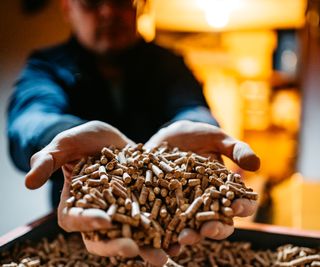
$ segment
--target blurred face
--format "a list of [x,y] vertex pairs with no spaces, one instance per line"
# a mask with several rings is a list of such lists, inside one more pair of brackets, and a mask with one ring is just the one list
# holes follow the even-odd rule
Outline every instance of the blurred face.
[[107,53],[120,51],[127,48],[136,42],[139,38],[136,32],[136,10],[133,4],[133,0],[63,0],[63,5],[65,14],[71,25],[73,32],[76,36],[81,44],[93,52],[102,55]]

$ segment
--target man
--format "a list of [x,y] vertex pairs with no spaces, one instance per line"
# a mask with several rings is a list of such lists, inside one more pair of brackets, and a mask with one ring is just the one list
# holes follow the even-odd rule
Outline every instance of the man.
[[[163,125],[182,119],[187,119],[216,124],[207,107],[200,85],[185,65],[181,58],[154,44],[145,43],[136,31],[136,11],[131,0],[62,0],[63,11],[72,28],[72,37],[67,43],[36,52],[29,57],[26,66],[16,84],[16,88],[9,105],[9,125],[10,153],[16,165],[24,171],[28,170],[31,155],[45,146],[60,132],[90,120],[98,120],[108,122],[136,142],[145,142]],[[56,175],[53,179],[53,205],[57,206],[59,199],[58,193],[62,185],[60,176]]]
[[[23,72],[17,82],[9,107],[8,133],[10,144],[10,152],[14,162],[21,169],[29,172],[26,177],[27,188],[39,188],[52,175],[53,189],[53,204],[57,205],[64,178],[56,172],[62,167],[65,177],[65,182],[58,213],[59,224],[67,231],[90,231],[109,227],[103,217],[65,212],[64,200],[68,195],[70,172],[74,162],[84,156],[98,152],[103,146],[112,145],[122,147],[129,143],[142,142],[151,148],[166,140],[171,145],[202,154],[219,156],[224,153],[245,169],[256,170],[259,166],[259,160],[247,145],[228,136],[215,126],[216,122],[210,113],[202,93],[201,86],[187,68],[181,58],[152,43],[145,43],[136,32],[136,9],[131,0],[61,0],[64,13],[72,28],[72,37],[68,42],[55,47],[39,51],[31,55]],[[105,256],[115,255],[132,256],[139,254],[145,259],[155,264],[162,265],[166,259],[166,255],[163,251],[140,248],[130,239],[118,239],[106,242],[92,242],[84,240],[89,252]],[[191,244],[197,242],[201,235],[217,239],[224,238],[232,233],[233,227],[217,222],[209,222],[197,233],[186,228],[179,237],[180,244]],[[235,214],[246,217],[254,211],[255,203],[240,201],[234,205]],[[30,172],[29,161],[32,156]]]

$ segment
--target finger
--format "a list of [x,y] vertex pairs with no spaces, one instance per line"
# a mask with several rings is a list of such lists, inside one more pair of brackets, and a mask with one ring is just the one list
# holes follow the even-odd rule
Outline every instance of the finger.
[[176,122],[165,128],[163,128],[146,143],[146,147],[153,147],[158,145],[163,141],[167,141],[169,145],[173,145],[178,147],[183,150],[184,149],[200,152],[203,148],[202,144],[208,144],[207,146],[213,153],[222,154],[230,158],[242,168],[246,170],[254,171],[260,168],[260,160],[246,143],[237,140],[228,135],[220,129],[214,126],[205,123],[185,122]]
[[201,239],[201,235],[200,237],[199,233],[192,229],[186,228],[187,229],[183,229],[179,235],[178,240],[178,242],[182,245],[192,245],[199,242]]
[[221,142],[218,143],[218,152],[228,157],[232,160],[238,165],[242,168],[246,170],[253,171],[258,170],[260,166],[260,160],[256,154],[253,151],[248,144],[245,143],[237,140],[225,134],[223,134],[223,138],[222,138]]
[[[58,209],[59,211],[59,208],[63,208],[66,207],[66,200],[71,196],[70,193],[71,181],[71,177],[69,176],[64,175],[64,182],[62,190],[60,197],[60,201]],[[63,166],[62,169],[64,174],[66,171],[66,170]]]
[[[64,183],[60,197],[60,201],[58,207],[58,225],[66,231],[72,231],[72,228],[69,228],[68,224],[69,223],[65,221],[65,218],[69,211],[69,216],[77,217],[80,216],[83,211],[83,209],[74,207],[75,208],[69,209],[67,207],[66,201],[70,196],[70,192],[71,180],[66,178],[66,176],[65,175]],[[67,171],[65,170],[67,169],[63,168],[63,172]]]
[[233,158],[236,163],[242,168],[246,170],[253,171],[257,171],[260,167],[260,159],[255,154],[248,144],[247,144],[243,142],[237,141],[233,149]]
[[96,230],[100,230],[107,229],[111,227],[111,220],[109,216],[103,210],[95,209],[84,209],[76,207],[68,208],[66,204],[66,200],[70,197],[70,186],[71,182],[70,179],[64,179],[64,185],[62,191],[58,208],[58,222],[60,227],[69,232],[76,231],[83,231],[83,232]]
[[118,256],[124,257],[127,258],[131,258],[136,257],[139,253],[139,248],[135,242],[132,239],[128,238],[120,238],[111,240],[103,241],[93,241],[86,238],[85,237],[83,233],[82,234],[83,240],[86,247],[89,252],[96,255],[105,257]]
[[69,178],[70,179],[72,175],[74,168],[79,161],[75,161],[75,162],[68,163],[63,165],[62,167],[63,173],[65,178]]
[[152,141],[149,140],[148,142],[144,144],[144,148],[147,150],[151,150],[151,149],[156,147],[160,144],[157,144],[155,141],[151,140]]
[[54,171],[54,160],[51,154],[47,153],[44,151],[40,151],[32,156],[31,161],[31,169],[27,174],[25,178],[25,184],[27,188],[32,189],[36,189],[40,187],[44,184],[45,184],[48,179]]
[[84,232],[100,230],[105,230],[112,227],[111,219],[105,212],[99,209],[84,209],[73,207],[69,209],[64,207],[59,215],[58,222],[60,227],[69,232],[78,231]]
[[226,238],[232,234],[234,230],[234,228],[233,226],[224,224],[218,221],[211,221],[204,223],[202,227],[201,228],[200,233],[202,237],[205,237],[217,240],[221,240]]
[[150,263],[155,266],[161,266],[165,265],[168,259],[168,255],[161,249],[157,249],[149,247],[140,247],[140,255],[144,260],[145,261]]
[[[57,148],[59,145],[58,141],[53,140],[50,144],[40,151],[33,155],[30,161],[31,163],[31,169],[27,174],[25,180],[26,187],[30,189],[36,189],[42,186],[49,178],[53,173],[64,165],[69,162],[75,161],[79,156],[73,151],[69,149],[62,150]],[[68,172],[68,168],[64,170]]]
[[73,162],[81,158],[84,152],[76,151],[78,147],[74,145],[73,149],[66,145],[61,145],[63,139],[56,138],[48,145],[43,149],[32,156],[31,161],[31,170],[27,173],[25,181],[26,187],[30,189],[36,189],[42,186],[49,178],[53,173],[64,165],[66,167],[64,172],[68,173],[71,165],[66,165],[68,163]]
[[231,208],[233,209],[234,213],[235,216],[244,217],[250,216],[254,214],[256,212],[257,208],[257,201],[256,201],[243,198],[241,199],[237,199],[232,203]]

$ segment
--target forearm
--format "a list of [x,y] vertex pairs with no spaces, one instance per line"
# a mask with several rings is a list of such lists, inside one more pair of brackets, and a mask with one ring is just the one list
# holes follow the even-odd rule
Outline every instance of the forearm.
[[193,107],[185,108],[176,114],[171,121],[167,123],[167,125],[177,121],[183,120],[187,120],[195,122],[201,122],[210,124],[219,127],[219,123],[217,121],[212,115],[210,111],[207,107],[203,106],[195,106]]

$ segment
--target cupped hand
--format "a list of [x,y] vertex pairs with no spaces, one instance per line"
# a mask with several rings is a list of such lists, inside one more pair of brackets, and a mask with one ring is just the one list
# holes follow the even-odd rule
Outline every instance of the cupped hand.
[[[89,232],[101,230],[106,230],[112,226],[110,220],[104,211],[97,209],[84,209],[76,207],[71,208],[67,208],[66,200],[70,197],[71,172],[76,162],[82,158],[99,153],[103,147],[112,145],[121,149],[128,144],[135,144],[118,130],[110,125],[99,121],[91,121],[60,133],[44,148],[32,156],[31,161],[31,170],[27,173],[25,183],[29,189],[35,189],[42,186],[57,169],[62,168],[64,175],[64,185],[58,209],[58,223],[66,232]],[[164,251],[150,248],[139,248],[133,240],[128,238],[122,238],[105,241],[90,241],[83,236],[84,243],[88,251],[94,254],[102,256],[114,256],[133,257],[139,255],[154,265],[163,265],[167,260],[167,256]]]
[[183,120],[173,123],[168,126],[161,129],[154,135],[149,140],[145,145],[145,147],[150,148],[158,146],[163,142],[167,142],[171,146],[175,146],[184,151],[191,151],[200,155],[208,156],[207,155],[219,157],[220,155],[224,155],[232,160],[242,168],[246,170],[253,171],[258,170],[260,166],[260,159],[255,154],[249,146],[249,145],[234,138],[228,135],[221,129],[215,126],[204,123]]
[[[260,166],[260,160],[251,149],[249,145],[234,138],[228,135],[218,127],[204,123],[187,121],[179,121],[159,130],[144,146],[150,148],[158,146],[163,142],[167,142],[169,146],[176,147],[184,151],[191,151],[204,156],[209,156],[214,159],[220,159],[221,155],[225,155],[232,160],[242,168],[246,170],[253,171],[258,170]],[[208,221],[201,227],[200,232],[190,229],[184,229],[179,236],[179,243],[183,245],[190,245],[199,241],[202,237],[206,237],[218,240],[224,239],[233,233],[234,229],[233,225],[227,225],[217,221]],[[252,215],[256,211],[257,205],[256,201],[245,199],[238,199],[233,202],[232,207],[235,216],[244,217]]]
[[97,209],[85,209],[76,207],[68,208],[66,200],[71,197],[70,193],[71,179],[71,175],[74,164],[70,163],[63,166],[63,172],[65,177],[64,184],[58,209],[58,223],[65,231],[70,232],[78,231],[82,232],[82,237],[87,250],[93,254],[105,257],[120,256],[126,258],[131,258],[139,255],[146,261],[155,266],[162,266],[167,262],[168,258],[167,254],[163,250],[146,247],[139,247],[136,242],[129,238],[120,238],[108,240],[91,240],[86,237],[85,232],[89,232],[103,230],[107,230],[112,227],[111,219],[104,211]]
[[91,121],[67,130],[60,133],[45,147],[31,157],[31,169],[27,174],[25,180],[26,187],[30,189],[36,189],[42,186],[54,172],[66,164],[73,162],[87,156],[95,154],[101,151],[104,146],[112,145],[121,148],[128,144],[135,144],[117,129],[106,123],[98,121]]
[[[200,233],[192,229],[187,228],[183,230],[179,235],[178,241],[182,245],[192,245],[198,242],[205,237],[217,240],[221,240],[225,239],[229,236],[234,232],[234,226],[225,224],[219,221],[208,221],[201,226]],[[246,199],[237,199],[232,203],[231,207],[234,212],[234,216],[242,217],[246,217],[252,215],[256,210],[257,206],[257,202],[252,200]]]

